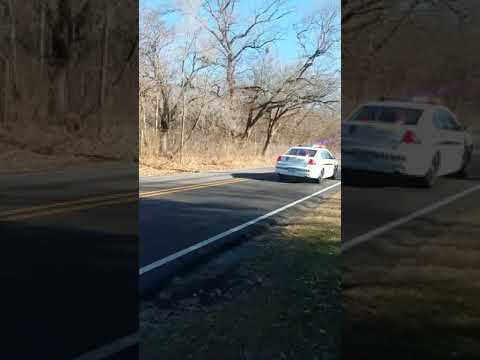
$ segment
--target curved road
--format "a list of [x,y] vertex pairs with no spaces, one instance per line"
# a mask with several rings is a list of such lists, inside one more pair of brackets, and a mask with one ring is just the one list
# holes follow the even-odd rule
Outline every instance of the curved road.
[[[269,169],[226,173],[214,173],[140,179],[140,202],[137,164],[93,164],[87,168],[75,168],[59,171],[2,175],[0,179],[0,232],[4,241],[2,261],[4,268],[0,277],[4,287],[2,320],[11,338],[21,340],[20,347],[6,337],[2,353],[7,358],[33,358],[40,353],[50,359],[127,359],[138,351],[138,320],[137,295],[138,285],[153,288],[158,287],[162,279],[220,246],[268,224],[276,210],[287,216],[289,211],[296,211],[295,202],[318,199],[340,189],[339,180],[327,180],[324,184],[302,183],[279,183]],[[166,264],[148,269],[139,276],[139,270],[163,259],[170,259]],[[208,246],[200,245],[210,239]]]
[[[236,230],[237,227],[303,199],[325,195],[331,192],[340,190],[339,180],[327,180],[321,184],[293,182],[285,183],[278,182],[275,175],[268,169],[228,173],[204,174],[186,177],[146,177],[140,179],[140,252],[139,257],[141,272],[140,283],[141,289],[154,287],[162,278],[178,270],[175,263],[194,262],[197,258],[196,254],[202,254],[231,239],[235,239],[257,224],[252,224]],[[190,248],[204,244],[207,239],[207,244],[198,249]],[[265,221],[258,221],[259,226]],[[150,266],[161,262],[158,266]],[[293,205],[290,211],[295,211]],[[184,250],[191,249],[186,254]]]

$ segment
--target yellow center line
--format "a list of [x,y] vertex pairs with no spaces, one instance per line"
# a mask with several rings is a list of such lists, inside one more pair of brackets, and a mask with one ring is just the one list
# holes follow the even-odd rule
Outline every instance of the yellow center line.
[[40,211],[47,210],[52,208],[67,207],[72,206],[89,203],[95,203],[100,202],[107,201],[111,199],[117,199],[121,197],[130,197],[138,195],[136,192],[128,192],[130,193],[115,194],[103,196],[92,197],[84,199],[78,200],[64,201],[46,205],[40,205],[29,207],[10,210],[0,212],[0,217],[23,213]]
[[52,215],[60,213],[70,212],[102,206],[133,202],[141,198],[145,198],[170,194],[175,193],[224,185],[245,181],[247,179],[229,179],[201,184],[184,186],[167,189],[149,191],[145,191],[139,194],[136,192],[132,192],[93,197],[85,199],[61,202],[45,205],[41,205],[25,208],[9,210],[0,212],[0,221],[16,221],[28,218]]
[[144,198],[181,192],[200,189],[214,187],[224,185],[237,183],[242,182],[247,180],[245,179],[228,179],[230,180],[225,180],[194,185],[177,188],[166,189],[153,191],[145,192],[140,193],[140,198]]
[[77,211],[87,209],[108,205],[113,205],[123,203],[133,202],[139,198],[136,195],[129,198],[126,197],[113,200],[73,206],[58,208],[54,208],[36,212],[19,214],[2,217],[0,217],[0,221],[17,221],[30,218],[46,216]]

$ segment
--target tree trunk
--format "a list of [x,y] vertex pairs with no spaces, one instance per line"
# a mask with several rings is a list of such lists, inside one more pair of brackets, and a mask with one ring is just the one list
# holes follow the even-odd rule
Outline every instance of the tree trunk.
[[56,88],[55,92],[56,100],[55,114],[57,119],[57,123],[63,126],[63,130],[65,130],[65,126],[66,102],[66,87],[67,83],[66,79],[67,73],[67,68],[63,67],[58,71],[56,79]]
[[8,3],[10,19],[10,40],[12,60],[11,69],[11,77],[12,101],[12,111],[10,114],[15,122],[17,115],[17,97],[18,93],[17,82],[17,52],[16,29],[16,24],[15,13],[13,4],[12,0],[9,0]]
[[265,140],[264,145],[262,149],[262,156],[265,156],[267,152],[271,142],[272,138],[272,134],[270,130],[268,132],[267,130],[267,135]]
[[264,145],[262,149],[262,156],[265,156],[271,143],[271,141],[276,132],[275,129],[275,125],[277,121],[277,119],[272,119],[274,120],[270,120],[268,126],[267,131],[267,135],[265,140]]
[[9,108],[8,104],[9,100],[9,91],[8,93],[9,87],[9,78],[10,70],[9,61],[5,59],[4,61],[5,65],[4,78],[4,87],[3,92],[4,90],[3,97],[3,123],[5,124],[8,122]]
[[[162,144],[163,138],[161,140],[160,138],[159,115],[159,97],[158,90],[156,95],[155,112],[155,136],[158,141],[159,139],[158,148],[158,152],[159,154],[162,153],[163,146]],[[163,133],[162,136],[163,137]]]
[[155,131],[157,135],[159,131],[159,96],[158,91],[156,95],[155,112]]
[[161,152],[162,154],[166,154],[168,150],[168,137],[169,133],[167,129],[163,129],[161,135]]
[[100,118],[98,126],[98,130],[99,134],[102,134],[104,127],[105,99],[106,95],[107,81],[108,59],[109,32],[110,17],[108,1],[105,1],[105,11],[103,33],[103,45],[101,75],[100,103]]
[[142,119],[143,125],[143,143],[141,144],[146,145],[147,142],[146,137],[146,108],[145,99],[143,95],[142,97],[142,101],[143,107],[142,105],[143,113]]
[[184,162],[183,161],[184,144],[185,128],[186,108],[185,90],[182,95],[182,108],[181,127],[181,132],[180,151],[180,163]]
[[227,88],[228,95],[231,101],[233,99],[234,93],[235,82],[234,75],[234,66],[233,59],[231,55],[230,54],[227,58],[226,74]]
[[242,136],[242,140],[247,140],[249,139],[251,135],[252,127],[251,127],[247,125],[247,127],[246,127]]
[[41,5],[41,15],[40,32],[39,47],[40,51],[39,55],[40,59],[40,77],[43,81],[44,66],[45,56],[45,33],[46,11],[46,5],[42,0]]

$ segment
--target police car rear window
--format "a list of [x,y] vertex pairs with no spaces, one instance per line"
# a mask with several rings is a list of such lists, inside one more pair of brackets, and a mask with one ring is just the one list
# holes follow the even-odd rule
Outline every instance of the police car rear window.
[[364,106],[352,116],[352,121],[365,122],[375,122],[408,125],[416,125],[421,117],[423,110],[410,108],[383,106]]
[[295,148],[291,148],[287,153],[287,155],[297,156],[301,156],[306,157],[304,156],[314,157],[316,154],[316,150],[309,149]]

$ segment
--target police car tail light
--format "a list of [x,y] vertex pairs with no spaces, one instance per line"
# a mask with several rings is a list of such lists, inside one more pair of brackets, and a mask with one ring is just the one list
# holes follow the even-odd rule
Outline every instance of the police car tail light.
[[310,159],[308,162],[308,165],[316,165],[316,163],[314,159]]
[[402,139],[402,143],[409,144],[418,144],[421,142],[412,130],[407,130],[404,134]]

